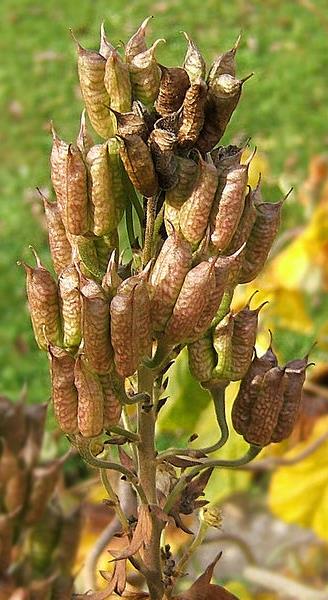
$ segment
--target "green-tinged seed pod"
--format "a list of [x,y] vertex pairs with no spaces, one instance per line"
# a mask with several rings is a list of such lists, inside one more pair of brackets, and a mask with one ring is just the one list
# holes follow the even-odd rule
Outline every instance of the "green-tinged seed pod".
[[104,291],[100,285],[92,280],[90,280],[81,287],[83,323],[84,354],[90,366],[97,374],[106,374],[112,368],[112,363],[113,353],[110,340],[110,325],[109,302]]
[[214,328],[231,310],[231,305],[233,297],[234,292],[234,288],[230,287],[229,287],[224,291],[219,308],[214,318],[212,324]]
[[149,134],[149,129],[144,117],[136,108],[136,102],[134,102],[132,112],[121,112],[115,111],[111,108],[115,115],[117,123],[117,136],[124,138],[128,135],[137,135],[141,137],[146,142]]
[[232,360],[231,381],[237,381],[243,378],[247,372],[252,360],[254,346],[255,346],[258,322],[258,316],[259,312],[266,302],[253,310],[250,309],[249,304],[240,311],[233,315],[233,321],[234,323],[232,341]]
[[80,123],[80,127],[78,135],[76,141],[76,145],[83,157],[84,160],[88,152],[94,143],[86,125],[86,120],[85,116],[87,111],[84,109],[81,114]]
[[58,202],[51,202],[44,196],[42,196],[45,211],[50,249],[52,259],[55,272],[59,276],[62,271],[72,262],[72,249],[67,237],[65,227],[62,220]]
[[177,208],[165,202],[164,205],[164,221],[166,232],[168,236],[171,234],[172,228],[176,231],[180,231],[180,208]]
[[99,54],[100,54],[106,59],[108,58],[111,53],[115,50],[114,46],[110,43],[106,35],[105,29],[104,22],[101,23],[100,32],[100,37]]
[[102,432],[103,426],[103,405],[104,401],[102,388],[100,380],[97,374],[92,372],[88,367],[83,357],[80,356],[76,359],[74,372],[75,374],[75,382],[78,392],[78,427],[82,436],[88,438],[98,436]]
[[207,335],[188,345],[188,351],[189,367],[192,375],[200,382],[210,380],[212,376],[212,372],[216,365],[216,356],[211,335]]
[[150,303],[146,280],[147,273],[144,271],[138,275],[126,279],[119,287],[115,296],[112,301],[110,306],[111,320],[111,337],[114,350],[114,357],[116,369],[118,373],[121,377],[127,377],[132,375],[137,369],[143,357],[149,355],[151,348],[151,332]]
[[82,155],[78,148],[70,144],[68,148],[66,179],[67,185],[67,192],[64,222],[68,232],[73,235],[82,235],[88,231],[88,197],[87,174],[86,168],[83,159]]
[[238,49],[241,38],[241,33],[237,39],[233,47],[229,50],[219,55],[214,61],[209,70],[207,82],[210,86],[220,75],[227,74],[233,77],[237,76],[236,75],[236,68],[235,59],[236,53]]
[[105,273],[107,269],[110,258],[112,254],[119,246],[119,238],[117,228],[108,235],[100,237],[94,239],[98,260],[100,270]]
[[134,35],[130,38],[125,47],[125,55],[127,63],[130,63],[135,56],[147,50],[147,46],[145,40],[146,29],[149,22],[153,17],[149,15],[142,23]]
[[46,350],[49,342],[55,345],[61,345],[61,331],[58,294],[57,285],[49,271],[42,265],[37,254],[33,250],[37,264],[35,268],[23,263],[26,273],[26,285],[30,314],[34,333],[37,344],[41,349]]
[[104,79],[104,84],[109,96],[110,104],[111,108],[122,113],[130,111],[132,102],[132,92],[128,65],[122,61],[117,51],[116,50],[112,50],[107,59],[105,68]]
[[160,64],[161,74],[160,85],[158,95],[155,104],[155,108],[158,114],[164,117],[168,116],[172,113],[178,111],[182,105],[186,92],[190,85],[189,77],[185,69],[180,67],[166,67]]
[[283,397],[285,381],[284,376],[285,371],[278,366],[272,368],[265,373],[262,380],[260,388],[254,399],[251,409],[250,421],[244,436],[247,442],[253,444],[260,446],[264,446],[270,443],[272,434],[274,431],[278,421],[278,417],[283,403]]
[[[65,219],[65,212],[67,200],[67,165],[69,144],[67,143],[58,136],[53,126],[52,127],[52,140],[53,140],[50,158],[51,174],[51,179],[62,218]],[[65,220],[64,223],[66,225]]]
[[271,437],[271,442],[279,442],[287,438],[291,435],[294,426],[299,413],[300,404],[302,395],[302,390],[306,375],[306,371],[308,364],[308,355],[303,359],[298,359],[290,361],[284,366],[285,373],[284,377],[285,381],[285,387],[283,397],[283,403],[278,417],[278,421]]
[[182,107],[181,121],[178,133],[178,144],[184,149],[191,148],[196,142],[204,124],[204,111],[207,92],[207,84],[201,79],[200,79],[191,84],[186,93]]
[[217,362],[212,374],[212,378],[230,380],[232,367],[232,339],[234,322],[232,313],[228,313],[216,326],[213,332],[213,345],[217,355]]
[[133,98],[139,100],[147,106],[152,105],[156,99],[158,95],[160,85],[161,71],[155,57],[155,52],[158,45],[166,40],[163,39],[157,39],[151,47],[143,52],[136,55],[129,63],[129,69],[132,86]]
[[79,290],[79,276],[75,265],[72,264],[62,271],[58,281],[61,309],[63,333],[63,340],[64,346],[70,348],[79,346],[82,337],[81,326],[81,300]]
[[65,350],[53,346],[49,346],[48,353],[50,363],[50,367],[52,390],[52,399],[55,415],[60,427],[65,434],[74,434],[78,432],[77,419],[77,404],[78,406],[77,390],[74,383],[74,371],[75,359]]
[[154,163],[155,168],[158,178],[159,185],[161,189],[168,190],[174,187],[178,181],[178,163],[174,152],[177,140],[175,134],[162,129],[155,128],[151,133],[148,141]]
[[35,525],[31,533],[29,541],[30,558],[34,570],[42,575],[46,572],[50,562],[58,540],[62,519],[59,510],[50,506],[47,507],[42,518]]
[[165,199],[166,203],[175,208],[181,208],[184,202],[189,198],[196,183],[198,171],[199,168],[197,163],[193,160],[189,158],[176,156],[178,170],[177,174],[178,178],[176,185],[166,192]]
[[103,411],[103,425],[105,429],[117,425],[120,419],[122,407],[120,401],[116,392],[115,385],[113,385],[113,378],[111,373],[106,375],[101,375],[100,379],[102,387],[104,400]]
[[190,79],[191,83],[193,83],[201,78],[204,79],[206,74],[206,65],[205,61],[196,45],[190,38],[186,32],[183,33],[188,43],[187,51],[185,57],[183,67],[187,73]]
[[137,135],[126,135],[122,141],[120,148],[120,155],[126,171],[132,183],[139,193],[146,197],[150,197],[156,194],[158,190],[158,181],[150,151],[141,137]]
[[99,265],[99,261],[96,247],[94,239],[88,237],[82,236],[77,236],[75,240],[75,247],[78,259],[78,264],[79,268],[84,276],[93,278],[102,280],[101,279],[104,274]]
[[191,267],[192,261],[192,250],[191,245],[175,230],[173,230],[171,225],[171,232],[164,244],[156,261],[150,277],[151,295],[151,318],[154,331],[164,331],[166,325],[170,317],[186,276]]
[[114,252],[113,252],[108,263],[107,269],[105,274],[102,280],[102,287],[110,300],[114,297],[120,284],[122,283],[122,279],[118,274],[116,257]]
[[14,530],[13,525],[13,521],[12,517],[8,514],[0,514],[0,573],[1,575],[5,573],[11,564],[11,559],[13,543]]
[[188,241],[193,244],[200,242],[204,235],[207,227],[212,206],[218,182],[218,178],[217,171],[213,163],[206,160],[199,156],[198,166],[199,168],[197,180],[189,197],[183,205],[180,212],[180,222],[181,232]]
[[49,464],[35,467],[32,471],[30,485],[30,491],[26,508],[24,514],[24,523],[28,526],[33,525],[41,519],[57,484],[61,467],[61,461],[57,460]]
[[82,95],[90,121],[94,129],[102,138],[107,139],[115,135],[115,119],[108,109],[110,102],[109,96],[104,84],[106,60],[102,55],[96,52],[84,49],[80,44],[77,44],[78,58],[78,72]]
[[[256,219],[256,211],[254,201],[254,195],[256,194],[256,190],[249,189],[249,191],[245,198],[244,207],[243,211],[236,229],[227,249],[226,250],[227,253],[230,254],[234,252],[240,248],[248,239]],[[245,253],[246,251],[246,245],[245,247]]]

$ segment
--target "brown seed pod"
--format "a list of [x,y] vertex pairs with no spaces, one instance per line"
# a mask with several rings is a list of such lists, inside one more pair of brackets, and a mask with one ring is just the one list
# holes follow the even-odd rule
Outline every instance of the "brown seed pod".
[[132,101],[132,92],[128,65],[122,61],[117,51],[114,48],[109,54],[106,63],[104,77],[104,84],[109,96],[110,103],[110,107],[116,111],[125,113],[131,109]]
[[62,271],[72,262],[72,249],[70,243],[67,238],[66,231],[61,216],[58,203],[56,202],[50,202],[46,197],[42,195],[44,205],[49,241],[50,250],[55,272],[59,276]]
[[218,178],[217,171],[213,163],[205,160],[199,155],[198,168],[198,177],[193,189],[189,197],[183,205],[180,212],[180,222],[181,232],[188,241],[193,244],[200,242],[204,235],[206,230],[218,182]]
[[24,266],[26,273],[26,285],[30,314],[35,338],[39,348],[46,350],[49,342],[55,345],[60,345],[61,341],[61,332],[58,293],[56,283],[50,273],[42,264],[34,249],[33,251],[37,264],[35,269],[24,263],[20,263]]
[[[254,195],[256,194],[256,190],[249,190],[245,198],[244,207],[243,211],[236,229],[234,234],[226,250],[227,254],[232,254],[242,246],[247,241],[253,226],[255,222],[256,216],[256,211],[254,201]],[[246,245],[245,247],[245,253],[246,251]]]
[[178,111],[182,105],[186,92],[189,87],[190,83],[189,77],[185,69],[180,67],[166,67],[160,64],[161,76],[159,90],[155,105],[156,112],[164,117],[168,116],[172,113]]
[[211,66],[208,75],[207,82],[210,86],[220,75],[227,74],[233,77],[237,76],[236,75],[236,68],[235,59],[236,53],[238,49],[241,38],[241,34],[240,33],[235,43],[231,49],[221,54],[216,58]]
[[165,202],[164,205],[164,221],[166,232],[168,236],[171,234],[172,228],[176,231],[180,231],[180,208],[177,208]]
[[182,122],[182,106],[179,110],[165,117],[162,117],[156,120],[154,124],[156,123],[156,127],[169,131],[177,135]]
[[256,338],[258,322],[258,316],[259,312],[266,303],[266,301],[257,308],[258,309],[250,310],[249,302],[241,311],[233,315],[233,321],[234,323],[232,341],[232,358],[231,381],[237,381],[243,378],[246,374],[251,362]]
[[5,487],[3,497],[3,502],[5,510],[9,513],[13,513],[22,509],[25,503],[28,487],[28,473],[25,467],[19,465],[15,472],[12,472],[11,476],[8,481]]
[[178,181],[178,163],[174,151],[176,144],[176,138],[175,134],[162,129],[155,128],[151,133],[148,141],[154,163],[155,168],[158,178],[159,185],[161,189],[168,190],[175,186]]
[[278,418],[283,402],[284,385],[285,385],[284,375],[285,371],[278,366],[270,369],[264,375],[258,391],[251,406],[251,412],[250,421],[244,436],[247,442],[253,444],[260,446],[264,446],[270,443],[272,434],[277,424]]
[[284,366],[285,373],[284,377],[285,381],[285,386],[283,398],[283,403],[279,414],[278,421],[271,437],[271,442],[279,442],[289,437],[291,434],[297,418],[299,414],[299,409],[301,400],[302,390],[306,375],[306,370],[308,366],[308,355],[303,359],[298,359],[290,361]]
[[122,141],[120,148],[120,155],[126,171],[132,183],[140,194],[146,197],[150,197],[156,194],[158,190],[158,181],[150,151],[145,143],[139,135],[127,135]]
[[94,143],[92,138],[87,128],[86,123],[86,117],[85,119],[86,110],[84,109],[81,114],[80,123],[80,127],[76,142],[76,145],[82,155],[84,160],[88,152]]
[[103,405],[104,403],[102,387],[99,377],[89,369],[83,357],[81,355],[76,359],[74,372],[75,374],[75,384],[78,391],[78,424],[79,430],[83,437],[89,438],[97,436],[102,432],[103,426]]
[[149,129],[144,117],[136,108],[136,102],[134,104],[132,112],[128,112],[122,113],[115,111],[111,108],[115,115],[117,123],[117,136],[124,138],[128,135],[137,135],[141,137],[144,141],[147,141],[149,133]]
[[101,23],[100,32],[100,41],[99,54],[100,54],[106,59],[109,57],[113,50],[115,50],[114,46],[110,43],[106,35],[105,29],[104,22]]
[[102,138],[107,139],[115,135],[115,119],[108,109],[110,102],[109,96],[104,84],[106,60],[102,55],[97,52],[86,50],[77,42],[78,62],[78,71],[81,90],[89,118],[92,125],[95,130]]
[[135,56],[147,50],[147,46],[145,40],[145,35],[147,26],[149,22],[153,17],[149,15],[142,23],[134,35],[130,38],[125,47],[125,52],[126,62],[130,63]]
[[166,203],[175,208],[180,208],[183,204],[190,196],[196,182],[199,167],[195,161],[189,158],[176,156],[177,166],[178,168],[177,173],[178,179],[176,185],[166,192],[165,199]]
[[187,73],[192,84],[200,78],[204,80],[206,72],[206,65],[205,61],[197,47],[195,43],[191,39],[186,32],[182,32],[188,43],[187,51],[185,57],[183,67]]
[[88,231],[88,191],[87,170],[81,153],[77,147],[69,145],[68,151],[66,176],[67,192],[64,222],[68,232],[73,235],[82,235]]
[[204,124],[204,111],[207,92],[207,85],[201,78],[193,82],[186,92],[182,107],[181,122],[178,134],[178,142],[181,147],[185,149],[191,148],[196,142]]
[[111,369],[112,365],[113,352],[110,340],[110,325],[109,302],[104,291],[99,284],[92,280],[90,280],[81,287],[83,323],[84,354],[90,366],[97,374],[106,374]]
[[62,431],[67,434],[74,434],[78,432],[77,417],[77,404],[78,406],[77,390],[74,383],[74,371],[75,359],[69,353],[62,349],[53,346],[49,346],[48,353],[50,364],[52,391],[52,399],[55,415]]
[[81,301],[79,289],[79,276],[75,265],[72,264],[62,271],[58,281],[63,329],[63,342],[65,347],[75,347],[79,346],[82,337],[81,326]]
[[210,380],[212,376],[212,372],[216,365],[216,354],[214,350],[211,334],[203,337],[188,345],[188,351],[189,367],[192,375],[200,382]]
[[192,261],[192,252],[191,245],[175,230],[173,230],[171,225],[171,232],[164,244],[156,261],[150,277],[151,295],[151,318],[154,331],[164,331],[166,325],[173,311],[174,306],[186,276],[191,267]]
[[141,101],[146,106],[152,105],[156,99],[158,95],[160,83],[161,73],[160,69],[155,57],[155,52],[158,45],[163,42],[165,43],[165,39],[157,39],[151,47],[143,52],[135,55],[129,63],[129,69],[132,86],[133,98]]
[[24,514],[24,523],[27,527],[33,525],[41,519],[44,512],[53,493],[58,480],[61,467],[62,464],[60,460],[55,460],[52,463],[35,467],[32,472],[31,476],[28,501]]
[[234,323],[232,314],[231,312],[224,316],[215,327],[213,334],[213,345],[217,355],[216,365],[212,374],[212,378],[230,380],[232,367],[232,339]]
[[65,214],[67,199],[67,171],[68,153],[69,145],[63,140],[59,138],[53,126],[52,127],[52,140],[53,138],[52,149],[50,158],[51,172],[51,178],[61,215],[66,227]]
[[103,410],[103,425],[105,429],[113,426],[117,425],[120,419],[122,407],[120,401],[116,392],[115,385],[113,385],[113,377],[111,373],[106,375],[102,375],[99,377],[102,387],[104,401]]
[[0,571],[1,575],[5,573],[11,564],[12,552],[14,537],[14,522],[12,518],[9,514],[0,514]]

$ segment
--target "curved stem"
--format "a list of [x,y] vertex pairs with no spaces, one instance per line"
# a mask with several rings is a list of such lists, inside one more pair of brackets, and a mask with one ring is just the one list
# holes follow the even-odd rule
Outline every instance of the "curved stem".
[[109,480],[107,471],[104,469],[100,469],[100,475],[102,483],[107,493],[109,498],[113,504],[113,507],[123,530],[128,533],[130,528],[128,520],[125,515],[122,509],[117,495],[113,489]]
[[128,200],[126,208],[125,217],[127,232],[129,241],[131,248],[132,249],[134,245],[135,239],[133,220],[132,203]]
[[138,434],[135,433],[124,428],[117,426],[111,426],[106,429],[107,431],[120,435],[124,436],[126,439],[132,442],[138,442],[140,438],[139,438]]

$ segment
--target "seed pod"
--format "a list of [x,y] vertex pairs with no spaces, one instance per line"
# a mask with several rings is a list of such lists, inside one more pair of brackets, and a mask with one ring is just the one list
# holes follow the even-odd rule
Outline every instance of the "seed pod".
[[212,162],[208,162],[199,156],[198,168],[199,167],[197,180],[191,194],[181,208],[180,217],[180,222],[181,232],[188,241],[193,244],[197,244],[203,237],[207,227],[210,214],[218,182],[218,177],[216,169]]
[[14,526],[13,520],[10,515],[6,514],[0,514],[0,571],[1,575],[5,573],[11,564],[11,558],[13,543],[14,531],[13,524]]
[[61,216],[58,203],[56,202],[50,202],[46,197],[42,195],[44,206],[48,232],[50,250],[55,272],[58,275],[72,262],[72,249],[67,237],[65,228]]
[[198,381],[202,382],[211,379],[213,370],[216,365],[216,355],[214,349],[211,335],[207,335],[188,345],[188,351],[189,367],[192,374]]
[[74,372],[75,374],[75,384],[78,391],[78,424],[79,430],[83,437],[89,438],[97,436],[102,432],[103,426],[103,393],[101,383],[98,375],[90,371],[83,356],[80,356],[76,359]]
[[133,374],[137,369],[142,358],[149,354],[151,346],[151,336],[150,303],[147,286],[145,278],[147,274],[145,271],[138,275],[126,279],[119,287],[116,295],[113,299],[110,306],[111,320],[111,337],[114,350],[114,357],[117,373],[123,377],[127,377]]
[[59,510],[50,506],[46,510],[43,518],[38,521],[32,531],[29,540],[29,556],[33,569],[42,573],[46,572],[50,561],[53,557],[52,555],[57,543],[62,520]]
[[97,251],[94,239],[88,237],[82,236],[77,236],[74,241],[74,250],[76,254],[76,258],[75,262],[78,266],[78,268],[85,277],[96,279],[100,281],[104,273],[100,268]]
[[157,39],[151,47],[143,52],[136,55],[129,63],[129,70],[131,79],[133,95],[134,99],[140,100],[146,106],[152,105],[156,99],[158,95],[160,83],[161,72],[155,57],[155,52],[158,45],[166,40],[163,39]]
[[94,239],[94,242],[98,259],[99,267],[101,271],[106,272],[110,258],[112,254],[119,246],[119,239],[117,229],[106,236],[99,237]]
[[60,139],[52,125],[52,140],[53,138],[52,149],[50,158],[51,172],[51,178],[61,215],[64,221],[65,215],[65,210],[67,199],[67,166],[69,145],[64,140]]
[[180,209],[184,202],[188,199],[191,194],[197,179],[198,170],[199,168],[197,163],[193,159],[177,156],[176,157],[178,169],[178,179],[176,185],[166,192],[165,201],[171,206]]
[[183,33],[188,43],[187,51],[185,57],[183,67],[187,73],[190,79],[191,83],[193,83],[201,78],[204,79],[206,72],[206,65],[205,61],[197,47],[195,43],[191,40],[186,32]]
[[28,501],[24,515],[24,522],[26,526],[33,525],[41,519],[44,512],[53,493],[58,480],[61,466],[61,461],[57,460],[49,464],[35,467],[32,472],[30,486],[30,491]]
[[244,436],[247,442],[253,444],[260,446],[264,446],[270,443],[272,434],[277,424],[278,418],[283,402],[283,396],[285,380],[284,379],[284,370],[277,366],[272,368],[265,373],[258,393],[254,399],[251,409],[250,421],[247,430]]
[[115,49],[114,46],[110,43],[106,35],[104,24],[104,22],[101,23],[100,32],[100,41],[99,54],[101,54],[106,60],[110,55]]
[[122,283],[122,280],[118,273],[115,255],[115,252],[113,252],[108,263],[107,269],[105,274],[102,280],[102,287],[110,300],[114,297],[120,284]]
[[216,326],[213,332],[213,345],[217,355],[217,363],[211,376],[216,379],[225,379],[230,380],[232,367],[232,339],[234,322],[232,313],[228,313]]
[[149,129],[144,118],[135,107],[136,103],[134,103],[133,110],[132,112],[128,112],[122,113],[115,111],[111,109],[114,113],[116,118],[117,124],[117,136],[124,138],[128,135],[137,135],[141,137],[146,142],[149,134]]
[[185,69],[180,67],[172,67],[170,68],[160,65],[161,74],[160,85],[157,100],[156,98],[155,107],[157,113],[164,117],[168,116],[172,113],[178,111],[182,105],[186,92],[189,87],[190,83],[189,77]]
[[102,387],[104,400],[103,413],[103,425],[105,429],[117,425],[120,419],[122,407],[119,399],[116,392],[115,387],[112,380],[113,378],[112,374],[107,375],[103,375],[99,376]]
[[294,426],[299,413],[300,401],[301,403],[302,390],[306,374],[306,369],[308,365],[308,358],[307,356],[303,359],[298,359],[290,361],[285,365],[285,373],[284,378],[285,382],[285,386],[283,398],[283,403],[279,414],[278,421],[271,437],[271,442],[279,442],[287,438],[291,435]]
[[185,149],[191,148],[196,142],[204,124],[204,111],[207,92],[207,85],[201,78],[192,83],[186,93],[182,107],[181,123],[178,134],[178,142],[181,147]]
[[[80,540],[82,527],[81,508],[80,506],[68,514],[66,513],[59,533],[59,537],[56,550],[55,549],[54,561],[60,568],[60,573],[65,574],[70,573],[75,560]],[[62,600],[62,596],[55,596],[54,600]],[[72,600],[69,596],[67,600]],[[63,600],[66,600],[65,596]]]
[[126,171],[132,183],[140,194],[146,197],[150,197],[156,194],[158,190],[158,182],[154,167],[153,161],[149,150],[146,144],[139,135],[127,135],[122,142],[120,149],[120,155]]
[[238,381],[244,377],[251,363],[256,338],[258,322],[258,316],[259,312],[266,302],[262,304],[255,310],[251,310],[248,302],[247,306],[237,313],[233,315],[233,321],[234,323],[232,341],[232,358],[231,381]]
[[162,117],[156,120],[154,124],[156,123],[156,127],[169,131],[177,135],[182,122],[182,106],[179,110],[165,117]]
[[3,503],[5,510],[9,513],[13,513],[22,509],[25,503],[28,486],[28,473],[25,467],[18,466],[17,470],[13,472],[6,485],[4,490],[3,499]]
[[35,269],[22,262],[26,272],[26,278],[27,294],[31,319],[35,338],[39,348],[46,350],[49,342],[55,345],[60,345],[61,341],[61,334],[59,306],[57,286],[53,278],[49,272],[41,263],[39,258],[33,249],[37,264]]
[[151,292],[151,318],[154,331],[164,331],[166,325],[171,315],[186,275],[191,267],[192,261],[192,250],[190,244],[175,230],[173,230],[171,225],[171,232],[163,245],[159,255],[156,260],[155,264],[150,277]]
[[67,434],[74,434],[78,432],[77,419],[77,406],[78,402],[77,395],[77,390],[74,383],[74,367],[75,361],[73,357],[64,350],[49,345],[48,354],[50,362],[50,366],[52,390],[52,399],[55,415],[62,431]]
[[113,48],[108,57],[106,63],[104,77],[104,84],[109,96],[110,103],[110,107],[116,111],[125,113],[131,109],[132,99],[132,92],[128,66],[121,59],[117,51]]
[[165,202],[164,205],[164,222],[167,235],[169,236],[172,230],[172,226],[175,231],[180,231],[180,208],[173,207]]
[[[249,189],[249,191],[245,198],[244,208],[238,224],[234,234],[230,242],[226,252],[230,254],[234,252],[244,244],[248,239],[256,218],[256,211],[254,201],[254,195],[256,194],[256,190]],[[246,245],[244,253],[245,255],[246,249]]]
[[84,159],[90,149],[94,143],[92,138],[87,128],[85,116],[86,112],[84,108],[81,114],[80,125],[80,129],[77,137],[76,144]]
[[83,235],[88,229],[88,201],[87,178],[86,168],[81,153],[77,147],[70,144],[68,148],[67,165],[67,192],[64,222],[69,233],[75,235]]
[[176,135],[163,129],[154,129],[149,136],[149,145],[153,159],[155,168],[158,178],[160,188],[166,190],[170,189],[176,185],[178,181],[178,164],[174,151],[176,144]]
[[81,291],[83,310],[83,327],[84,349],[85,356],[91,368],[98,374],[105,374],[111,369],[113,353],[110,340],[109,303],[105,293],[99,284],[90,279],[86,284],[81,287]]
[[241,37],[241,33],[237,39],[233,47],[229,50],[219,55],[214,61],[210,68],[207,80],[207,82],[210,86],[220,75],[228,74],[234,78],[236,74],[236,68],[235,59],[236,53],[238,49]]
[[115,135],[115,119],[108,109],[110,101],[104,82],[106,59],[97,52],[87,50],[77,43],[78,59],[78,71],[81,90],[91,124],[95,130],[102,138],[107,139]]
[[70,264],[61,274],[58,281],[63,325],[63,342],[65,347],[74,347],[79,346],[82,337],[81,328],[81,302],[79,290],[79,276],[75,266]]
[[130,39],[127,43],[125,47],[125,52],[126,62],[130,63],[135,56],[147,50],[147,46],[145,40],[145,35],[147,26],[149,22],[153,17],[149,16],[143,21],[141,25],[136,32]]

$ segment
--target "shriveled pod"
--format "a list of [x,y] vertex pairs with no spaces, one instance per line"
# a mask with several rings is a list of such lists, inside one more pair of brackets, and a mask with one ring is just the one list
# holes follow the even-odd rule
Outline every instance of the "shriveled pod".
[[291,434],[298,416],[302,394],[302,390],[306,375],[306,370],[308,366],[308,355],[304,358],[289,361],[285,366],[285,376],[284,374],[285,385],[283,397],[283,403],[279,414],[278,421],[271,437],[271,442],[279,442],[289,437]]
[[237,76],[236,75],[236,70],[235,57],[240,43],[241,37],[240,33],[235,43],[231,49],[219,55],[214,61],[209,70],[207,81],[208,84],[211,85],[215,79],[224,74],[228,74],[233,77]]
[[166,192],[165,198],[165,202],[171,206],[180,209],[184,202],[188,199],[191,194],[197,179],[198,170],[199,168],[197,163],[193,160],[191,158],[176,156],[176,159],[178,167],[178,179],[176,185]]
[[89,280],[81,287],[83,323],[84,354],[91,368],[98,374],[105,374],[111,369],[112,365],[113,352],[110,340],[110,325],[109,302],[104,291],[100,285],[93,280]]
[[110,305],[111,321],[111,337],[114,350],[114,357],[116,369],[119,375],[123,377],[131,376],[137,369],[143,357],[147,356],[150,352],[151,348],[151,330],[150,303],[146,280],[147,273],[145,271],[136,276],[133,276],[125,280],[119,287]]
[[191,148],[195,144],[204,125],[204,112],[207,93],[207,86],[203,79],[198,79],[193,82],[186,92],[182,108],[181,122],[178,134],[178,144],[184,149]]
[[24,522],[26,526],[34,525],[42,516],[54,491],[56,485],[58,481],[62,462],[61,460],[56,460],[51,463],[35,467],[32,472],[31,476],[28,502],[24,512]]
[[117,134],[124,139],[126,135],[137,135],[141,137],[146,142],[149,134],[149,129],[143,115],[140,115],[137,111],[127,112],[119,112],[110,108],[116,117],[117,125]]
[[120,419],[122,407],[113,382],[112,374],[108,374],[99,376],[102,387],[104,401],[103,408],[103,425],[105,429],[113,426],[117,425]]
[[165,202],[164,205],[164,222],[167,235],[170,235],[173,226],[176,231],[180,231],[180,208],[177,208]]
[[189,77],[185,69],[180,67],[166,67],[160,64],[161,76],[159,90],[155,105],[156,112],[164,117],[168,116],[172,113],[178,111],[182,105],[186,92],[190,85]]
[[79,149],[73,145],[69,145],[68,149],[66,178],[67,191],[64,222],[69,233],[73,235],[82,235],[88,231],[88,194],[87,173],[85,164],[81,153]]
[[106,60],[102,55],[94,51],[90,51],[85,49],[77,42],[78,62],[78,72],[81,90],[83,98],[90,121],[94,129],[102,138],[107,139],[115,135],[115,119],[108,109],[110,102],[109,96],[104,83]]
[[106,272],[110,258],[114,250],[119,247],[119,238],[118,233],[116,229],[109,234],[101,237],[96,237],[94,240],[100,270],[104,273]]
[[156,127],[169,131],[177,135],[182,122],[182,106],[178,111],[174,112],[167,116],[157,119],[154,124],[154,126],[156,122]]
[[65,225],[65,210],[67,198],[67,168],[69,143],[67,143],[58,136],[53,126],[52,127],[52,140],[53,140],[50,158],[51,174],[51,180],[56,196],[59,208]]
[[109,96],[110,107],[116,111],[123,112],[127,112],[131,110],[132,100],[132,91],[128,65],[122,61],[121,57],[114,48],[109,54],[106,63],[104,77],[104,81],[105,87]]
[[75,374],[75,384],[78,391],[78,424],[79,430],[83,437],[94,437],[100,434],[103,428],[103,406],[104,402],[102,386],[99,378],[97,374],[91,371],[83,357],[79,356],[76,360],[74,372]]
[[29,308],[35,338],[39,348],[46,350],[49,342],[55,345],[61,345],[61,332],[59,304],[57,285],[49,271],[43,266],[34,250],[37,266],[34,268],[22,262],[26,272],[26,285]]
[[96,247],[94,239],[90,237],[81,236],[77,236],[74,242],[74,249],[76,254],[76,258],[80,269],[83,275],[97,279],[101,280],[104,273],[103,272],[99,265],[99,261]]
[[74,264],[72,264],[63,270],[58,280],[60,300],[63,332],[63,342],[65,347],[75,347],[79,346],[82,337],[81,324],[81,301],[79,289],[79,276],[76,268]]
[[215,327],[213,333],[213,345],[217,355],[216,365],[211,376],[215,379],[219,379],[230,380],[232,367],[232,339],[234,323],[232,314],[230,311]]
[[80,123],[80,127],[78,135],[76,141],[76,145],[83,157],[84,160],[88,152],[94,143],[86,125],[86,120],[85,116],[87,111],[84,109],[81,114]]
[[192,249],[190,244],[175,230],[172,231],[172,224],[170,234],[164,243],[155,264],[150,277],[151,295],[151,318],[154,331],[164,331],[166,325],[170,317],[186,276],[191,267],[192,261]]
[[188,345],[188,353],[189,367],[192,375],[200,382],[211,380],[213,369],[215,368],[217,359],[216,354],[214,350],[212,338],[211,334],[209,334]]
[[77,409],[78,403],[77,390],[74,381],[74,371],[75,359],[66,351],[57,347],[49,346],[48,353],[50,363],[50,367],[52,391],[52,399],[55,415],[60,427],[64,433],[70,434],[74,434],[78,432],[77,417]]
[[[253,199],[255,190],[249,190],[245,198],[243,211],[236,229],[234,234],[229,244],[228,248],[226,248],[226,252],[230,254],[234,252],[244,244],[247,242],[249,236],[256,219],[256,211],[254,201]],[[246,252],[246,245],[245,250]]]
[[58,275],[72,262],[72,249],[67,237],[65,227],[62,220],[58,202],[50,202],[46,197],[42,195],[44,205],[49,241],[50,251],[55,272]]
[[146,197],[150,197],[156,194],[158,190],[158,181],[154,166],[153,160],[149,149],[147,145],[139,135],[132,134],[134,135],[126,135],[122,141],[120,148],[120,155],[126,171],[132,183],[140,194]]
[[193,244],[200,242],[204,235],[208,224],[210,214],[218,183],[218,178],[217,171],[211,159],[204,160],[199,154],[198,167],[198,176],[196,182],[190,195],[183,205],[180,212],[180,222],[181,232],[188,241]]
[[168,190],[175,186],[178,180],[178,163],[174,152],[177,140],[175,134],[159,128],[155,128],[151,133],[148,141],[154,163],[155,168],[158,178],[159,185],[161,189]]
[[129,69],[132,87],[133,98],[142,102],[144,105],[149,106],[153,104],[157,97],[159,91],[161,72],[155,57],[156,48],[161,43],[166,41],[163,39],[157,39],[150,48],[141,53],[136,55],[129,63]]
[[125,46],[125,56],[127,63],[131,62],[135,56],[147,50],[147,47],[145,39],[146,29],[149,22],[153,17],[149,15],[142,23],[136,32],[129,40]]
[[186,32],[182,32],[188,43],[188,45],[184,61],[183,67],[187,73],[190,79],[191,83],[193,83],[201,78],[204,79],[206,74],[206,65],[205,61],[195,43],[191,39]]
[[277,424],[279,415],[283,402],[284,385],[285,385],[284,375],[285,370],[277,366],[267,371],[264,375],[258,392],[255,397],[251,407],[251,412],[250,421],[244,437],[248,443],[254,444],[262,447],[270,443],[272,434]]
[[255,346],[258,322],[258,316],[260,309],[267,303],[265,302],[256,309],[251,310],[248,302],[247,306],[237,313],[233,315],[233,320],[234,324],[232,342],[232,360],[231,381],[237,381],[243,378],[247,372],[252,360],[254,346]]
[[101,54],[106,60],[114,49],[115,50],[114,46],[110,43],[106,35],[105,29],[104,22],[101,23],[100,32],[100,37],[99,54]]

